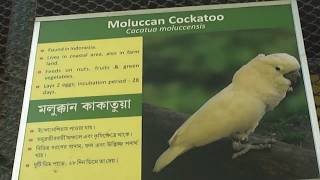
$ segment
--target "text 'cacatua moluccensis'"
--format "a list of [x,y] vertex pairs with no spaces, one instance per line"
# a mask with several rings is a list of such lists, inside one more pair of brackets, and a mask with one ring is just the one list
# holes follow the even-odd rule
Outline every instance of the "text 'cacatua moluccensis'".
[[283,53],[267,55],[261,54],[254,58],[245,65],[240,68],[234,75],[231,83],[217,94],[210,99],[177,129],[169,141],[169,148],[164,152],[160,156],[156,162],[154,168],[154,172],[159,172],[181,154],[193,148],[205,145],[213,142],[225,137],[232,137],[233,141],[233,148],[239,152],[233,154],[233,159],[247,152],[251,149],[259,149],[271,147],[270,143],[263,145],[254,145],[247,143],[241,143],[247,140],[249,135],[253,132],[267,111],[272,111],[286,96],[287,92],[293,90],[293,86],[296,82],[299,75],[300,66],[296,58],[290,55]]

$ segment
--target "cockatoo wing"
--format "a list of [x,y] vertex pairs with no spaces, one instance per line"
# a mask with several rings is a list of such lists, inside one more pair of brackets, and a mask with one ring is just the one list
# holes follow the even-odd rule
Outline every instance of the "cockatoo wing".
[[169,141],[170,146],[175,146],[177,145],[187,147],[201,146],[217,140],[231,135],[236,132],[245,131],[251,128],[255,128],[265,113],[265,107],[264,103],[245,91],[234,90],[231,84],[219,93],[210,99],[178,129]]

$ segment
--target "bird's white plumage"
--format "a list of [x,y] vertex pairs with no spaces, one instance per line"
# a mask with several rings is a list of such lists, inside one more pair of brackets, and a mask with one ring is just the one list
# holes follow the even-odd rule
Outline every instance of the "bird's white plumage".
[[240,135],[246,137],[253,132],[266,112],[270,111],[278,105],[285,96],[290,86],[291,82],[282,75],[293,71],[297,71],[300,67],[298,62],[294,57],[284,53],[272,54],[267,56],[263,55],[259,55],[252,60],[247,64],[241,67],[235,74],[230,84],[210,99],[198,110],[180,127],[176,131],[169,141],[170,147],[158,158],[153,171],[158,172],[172,161],[179,155],[192,148],[205,145],[225,137],[236,135]]
[[[265,106],[262,101],[252,96],[245,91],[234,90],[234,88],[231,84],[215,96],[210,99],[179,128],[170,140],[170,145],[177,145],[189,147],[200,146],[204,145],[224,137],[228,136],[236,131],[241,132],[254,128],[257,124],[257,119],[261,119],[265,111]],[[252,104],[257,104],[253,108]],[[237,110],[241,107],[241,111]],[[219,111],[215,110],[219,109]]]

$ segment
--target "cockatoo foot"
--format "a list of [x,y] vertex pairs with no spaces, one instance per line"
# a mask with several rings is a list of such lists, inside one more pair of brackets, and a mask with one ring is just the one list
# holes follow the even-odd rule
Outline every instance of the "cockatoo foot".
[[271,145],[276,142],[276,140],[272,138],[271,139],[267,139],[260,143],[256,143],[252,144],[249,143],[243,144],[241,142],[233,141],[233,143],[232,145],[234,150],[238,152],[234,153],[233,152],[232,159],[233,159],[237,158],[245,154],[251,150],[258,150],[269,149],[273,146]]
[[241,142],[239,143],[244,144],[248,143],[249,138],[248,135],[249,137],[248,133],[236,133],[232,135],[232,139],[235,143],[235,141],[237,142]]

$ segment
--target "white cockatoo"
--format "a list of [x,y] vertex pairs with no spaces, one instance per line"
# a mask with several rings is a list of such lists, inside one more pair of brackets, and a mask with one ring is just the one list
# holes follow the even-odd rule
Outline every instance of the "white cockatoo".
[[239,69],[234,75],[231,83],[217,94],[210,99],[203,105],[180,126],[175,132],[169,141],[169,147],[157,160],[154,167],[154,172],[159,172],[170,163],[178,156],[192,148],[202,146],[216,141],[225,137],[232,137],[233,141],[233,148],[238,151],[232,156],[235,158],[247,152],[251,149],[260,149],[272,146],[269,144],[254,145],[247,143],[241,143],[248,139],[249,134],[253,133],[266,112],[271,111],[285,98],[287,92],[292,90],[292,86],[296,81],[299,74],[300,66],[296,58],[285,53],[278,53],[267,55],[260,54]]

